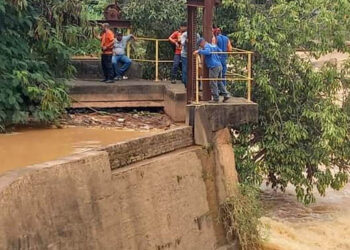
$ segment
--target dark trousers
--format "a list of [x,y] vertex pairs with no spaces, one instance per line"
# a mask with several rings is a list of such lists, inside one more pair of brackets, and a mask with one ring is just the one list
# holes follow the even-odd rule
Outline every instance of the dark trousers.
[[187,57],[181,57],[182,69],[182,81],[186,87],[187,83]]
[[113,80],[114,72],[113,73],[112,60],[112,54],[102,54],[101,61],[102,69],[104,74],[105,80]]
[[177,75],[177,72],[179,68],[181,61],[181,55],[179,54],[175,54],[174,57],[173,67],[172,69],[171,76],[171,80],[175,80]]

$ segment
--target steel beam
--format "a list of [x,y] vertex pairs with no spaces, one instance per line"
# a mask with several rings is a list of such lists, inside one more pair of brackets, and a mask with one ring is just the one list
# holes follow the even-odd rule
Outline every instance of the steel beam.
[[195,51],[196,45],[196,32],[197,34],[196,27],[197,7],[192,6],[188,6],[188,34],[187,57],[188,63],[187,68],[188,66],[187,79],[187,103],[191,103],[194,100],[195,96],[195,91],[196,75],[195,68],[196,70],[195,63],[195,56],[193,56],[193,52]]

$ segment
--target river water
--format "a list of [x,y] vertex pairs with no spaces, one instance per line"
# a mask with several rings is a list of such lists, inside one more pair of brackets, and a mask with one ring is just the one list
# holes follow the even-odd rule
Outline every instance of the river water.
[[316,203],[310,206],[306,207],[296,201],[293,190],[289,189],[285,194],[277,193],[266,189],[263,194],[263,203],[268,214],[261,220],[269,226],[268,238],[264,250],[316,250],[337,249],[346,250],[350,249],[350,186],[349,184],[340,192],[328,190],[326,197],[318,197]]
[[97,128],[69,127],[71,128],[57,129],[32,129],[20,130],[14,133],[4,134],[0,134],[0,174],[6,171],[30,165],[49,161],[75,153],[83,152],[84,151],[129,139],[151,134],[150,132],[146,132],[122,130]]

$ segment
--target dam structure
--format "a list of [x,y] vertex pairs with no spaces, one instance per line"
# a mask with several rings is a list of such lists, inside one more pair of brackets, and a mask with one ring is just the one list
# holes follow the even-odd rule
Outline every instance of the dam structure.
[[251,103],[242,103],[189,105],[186,112],[187,125],[156,134],[143,136],[56,160],[7,172],[0,175],[0,249],[219,249],[234,243],[227,240],[223,225],[218,222],[220,205],[228,197],[234,195],[237,177],[229,127],[257,120],[257,104]]
[[163,249],[237,249],[237,239],[228,238],[224,226],[219,221],[220,206],[226,198],[234,196],[238,183],[233,150],[229,128],[251,122],[257,122],[257,104],[243,100],[224,104],[212,104],[188,105],[184,111],[186,124],[170,130],[155,134],[142,136],[69,156],[57,160],[29,166],[0,174],[0,249]]
[[[189,103],[194,91],[190,96],[182,84],[171,84],[165,81],[152,81],[142,79],[142,67],[134,61],[127,73],[129,79],[109,84],[101,83],[96,80],[101,73],[98,58],[76,58],[72,62],[78,71],[77,78],[69,83],[73,109],[124,108],[163,108],[165,113],[180,126],[161,132],[124,140],[58,159],[5,172],[0,174],[0,249],[22,250],[41,249],[124,250],[166,250],[170,249],[197,250],[225,250],[238,249],[238,240],[226,232],[223,224],[220,220],[220,206],[230,197],[236,195],[238,180],[230,129],[249,123],[256,123],[258,119],[258,105],[250,100],[250,76],[246,77],[248,84],[248,98],[232,98],[228,103],[207,103],[203,94],[203,102]],[[202,1],[188,1],[193,14],[195,5]],[[192,79],[192,86],[199,81],[198,77]],[[203,93],[208,91],[208,85],[204,85]]]

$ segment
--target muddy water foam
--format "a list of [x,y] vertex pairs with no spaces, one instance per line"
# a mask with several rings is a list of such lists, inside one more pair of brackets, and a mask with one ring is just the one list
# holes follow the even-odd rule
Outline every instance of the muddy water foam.
[[350,249],[350,185],[347,185],[341,192],[329,191],[326,197],[318,197],[316,204],[306,207],[298,203],[291,191],[284,194],[277,194],[270,191],[264,191],[263,200],[268,212],[267,216],[262,219],[264,223],[268,224],[270,228],[269,231],[268,242],[264,244],[266,250],[320,250],[332,249],[346,250]]

